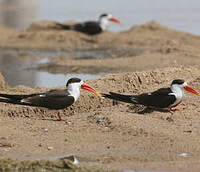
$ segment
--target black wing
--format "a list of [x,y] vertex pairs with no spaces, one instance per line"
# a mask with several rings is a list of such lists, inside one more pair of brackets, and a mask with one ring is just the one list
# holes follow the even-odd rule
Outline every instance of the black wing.
[[172,91],[171,90],[170,88],[161,88],[156,91],[148,93],[144,93],[139,95],[124,95],[116,93],[110,92],[110,94],[102,94],[104,97],[128,103],[139,104],[146,106],[157,108],[167,108],[171,105],[176,101],[176,99],[174,95],[170,95],[168,94]]
[[53,90],[43,93],[34,94],[26,95],[16,95],[0,94],[1,97],[8,98],[6,99],[0,99],[0,102],[4,102],[8,103],[24,105],[32,106],[49,108],[50,109],[54,109],[58,110],[59,109],[63,109],[73,104],[74,102],[74,98],[71,96],[69,94],[67,90]]
[[141,104],[147,106],[158,108],[167,108],[171,105],[176,101],[176,99],[174,95],[170,95],[169,93],[171,93],[171,89],[169,88],[162,88],[152,92],[148,93],[144,93],[137,96],[133,96],[132,99],[133,102],[138,102],[136,103]]
[[25,98],[36,96],[41,94],[45,94],[43,93],[35,93],[37,94],[33,94],[21,95],[7,94],[0,94],[0,97],[2,97],[13,100],[14,101],[19,101]]
[[102,32],[102,28],[100,26],[98,22],[93,21],[89,21],[87,22],[75,24],[73,27],[73,31],[74,30],[90,35],[94,35]]
[[101,93],[103,97],[115,100],[124,102],[128,103],[132,103],[132,97],[134,96],[128,95],[124,95],[112,92],[108,92],[110,93],[108,94]]
[[60,23],[56,22],[55,21],[55,25],[59,27],[59,29],[70,30],[72,29],[72,26],[70,25]]

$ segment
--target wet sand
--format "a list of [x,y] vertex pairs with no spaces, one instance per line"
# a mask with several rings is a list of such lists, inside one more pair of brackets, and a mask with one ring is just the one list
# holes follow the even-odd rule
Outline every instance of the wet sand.
[[[143,169],[150,170],[179,171],[200,171],[199,146],[200,139],[199,134],[199,128],[200,120],[199,116],[200,108],[199,109],[200,100],[198,96],[186,93],[183,102],[178,106],[184,110],[173,114],[156,111],[143,114],[139,113],[144,107],[120,103],[114,106],[112,100],[102,99],[82,90],[82,95],[75,104],[63,112],[62,116],[68,120],[67,125],[56,121],[56,112],[30,107],[0,103],[0,124],[1,128],[0,133],[0,154],[2,158],[16,158],[24,160],[47,159],[51,157],[56,157],[64,155],[74,155],[84,160],[79,163],[80,167],[100,168],[117,171],[122,171],[126,169],[139,170]],[[66,68],[80,72],[88,71],[91,72],[106,72],[110,73],[98,79],[90,80],[86,82],[94,87],[100,92],[107,93],[111,91],[126,94],[138,94],[143,92],[152,91],[161,87],[168,87],[171,83],[171,81],[178,78],[185,79],[190,85],[198,90],[200,89],[199,66],[199,53],[200,37],[198,36],[173,30],[160,25],[155,22],[151,22],[144,25],[138,25],[124,32],[114,33],[107,32],[97,36],[93,37],[70,31],[65,31],[53,28],[46,28],[46,24],[39,30],[34,28],[23,31],[1,27],[0,32],[3,36],[0,42],[0,47],[6,49],[12,48],[16,49],[63,50],[80,50],[97,49],[110,50],[105,59],[77,59],[73,56],[66,56],[58,57],[52,61],[38,66],[40,70],[51,70],[55,72],[52,68]],[[49,90],[46,88],[38,87],[34,89],[24,86],[10,87],[1,78],[1,92],[13,94],[20,93],[31,93]]]

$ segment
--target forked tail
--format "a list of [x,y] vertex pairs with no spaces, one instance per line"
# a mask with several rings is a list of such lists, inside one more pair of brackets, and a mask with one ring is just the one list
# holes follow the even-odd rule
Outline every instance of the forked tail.
[[19,95],[5,94],[0,94],[0,97],[12,100],[13,101],[19,101],[25,98],[29,98],[28,97],[39,95],[37,94],[23,95]]
[[132,99],[135,97],[131,95],[124,95],[116,93],[110,92],[109,93],[109,94],[100,93],[104,96],[103,97],[115,100],[124,102],[129,103],[135,103],[137,102],[133,102]]
[[60,29],[67,30],[73,30],[73,26],[65,24],[60,23],[56,23],[56,25],[60,27]]

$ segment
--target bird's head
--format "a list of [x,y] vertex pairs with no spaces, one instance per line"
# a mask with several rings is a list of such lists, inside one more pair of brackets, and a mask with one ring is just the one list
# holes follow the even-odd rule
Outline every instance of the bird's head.
[[171,84],[171,88],[175,88],[176,89],[180,88],[181,89],[185,89],[187,91],[197,95],[200,96],[200,93],[196,90],[192,88],[192,87],[187,84],[188,83],[181,79],[175,79],[177,80],[173,80]]
[[104,30],[108,27],[109,23],[109,21],[117,23],[119,23],[121,22],[117,19],[111,16],[113,15],[109,14],[104,13],[106,14],[101,14],[99,17],[99,22],[103,30]]
[[80,88],[94,93],[99,96],[101,97],[103,96],[94,89],[94,88],[83,82],[84,81],[78,78],[72,78],[70,79],[69,79],[66,85],[67,89],[71,92],[80,92]]

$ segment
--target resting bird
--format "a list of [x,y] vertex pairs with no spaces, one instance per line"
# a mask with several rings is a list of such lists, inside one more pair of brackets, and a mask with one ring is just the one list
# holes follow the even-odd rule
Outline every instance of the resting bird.
[[180,104],[183,98],[184,94],[184,88],[187,92],[188,91],[199,96],[200,94],[199,92],[195,90],[190,86],[183,80],[179,79],[175,79],[177,80],[173,80],[170,87],[168,88],[161,88],[153,92],[143,93],[139,95],[124,95],[116,93],[110,92],[110,94],[103,94],[102,93],[103,97],[128,103],[137,104],[143,105],[153,109],[164,110],[166,110],[170,112],[173,112],[177,110],[179,111],[183,109],[173,109],[179,104]]
[[[69,79],[66,85],[66,89],[56,89],[45,92],[33,94],[21,95],[4,94],[0,94],[0,97],[2,97],[5,99],[0,99],[0,102],[4,102],[14,104],[24,105],[45,108],[52,110],[57,110],[64,109],[68,107],[73,104],[77,100],[80,95],[80,88],[87,90],[96,94],[101,97],[101,95],[93,88],[82,81],[81,79],[77,78],[72,78],[70,79]],[[60,121],[63,121],[60,115],[60,113],[58,110],[58,117]]]
[[80,23],[77,23],[72,25],[60,24],[58,23],[56,24],[61,26],[61,28],[68,30],[72,30],[84,33],[88,35],[93,35],[98,34],[102,32],[108,28],[110,21],[117,23],[119,23],[121,22],[117,19],[111,16],[113,15],[110,14],[103,14],[99,17],[98,21],[88,21]]

